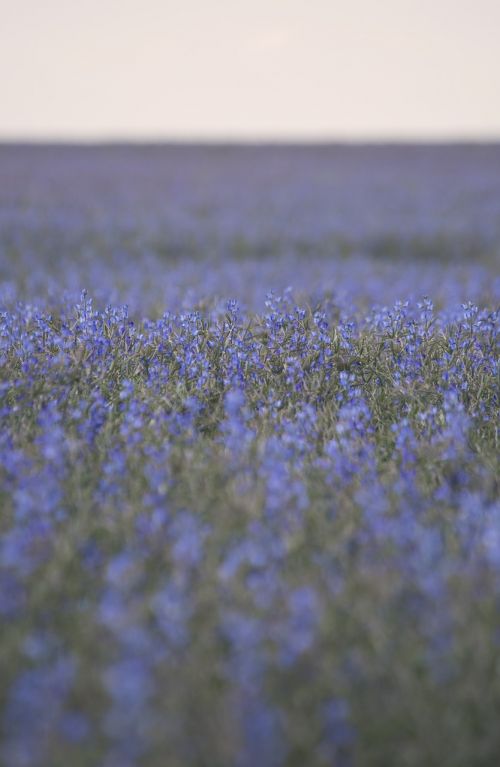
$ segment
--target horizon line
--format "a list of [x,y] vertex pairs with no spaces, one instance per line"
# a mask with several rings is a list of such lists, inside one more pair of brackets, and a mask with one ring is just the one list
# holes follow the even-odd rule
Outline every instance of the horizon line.
[[466,134],[462,135],[374,135],[358,136],[338,135],[324,136],[304,135],[300,136],[256,135],[229,136],[222,134],[217,136],[189,135],[136,135],[132,136],[122,135],[45,135],[41,136],[23,135],[0,135],[0,146],[134,146],[312,146],[363,146],[412,145],[416,146],[435,145],[491,145],[500,144],[500,132],[495,134],[475,135]]

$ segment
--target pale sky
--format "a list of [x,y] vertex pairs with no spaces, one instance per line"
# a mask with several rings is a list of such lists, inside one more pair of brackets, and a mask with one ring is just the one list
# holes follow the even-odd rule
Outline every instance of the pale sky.
[[0,138],[67,139],[419,139],[500,138],[500,0],[0,0]]

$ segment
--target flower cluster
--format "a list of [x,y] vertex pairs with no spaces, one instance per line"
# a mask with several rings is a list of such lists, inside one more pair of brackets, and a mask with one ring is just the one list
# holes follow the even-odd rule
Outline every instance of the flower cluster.
[[[424,743],[430,705],[446,732],[469,715],[491,717],[489,697],[470,698],[497,655],[500,548],[498,490],[498,311],[466,305],[455,312],[436,313],[429,300],[377,310],[365,317],[337,318],[335,311],[294,305],[291,295],[269,296],[264,314],[243,314],[233,301],[217,316],[193,312],[140,322],[130,319],[125,307],[97,309],[85,293],[76,305],[62,304],[49,313],[20,303],[2,314],[1,446],[2,507],[0,561],[5,730],[4,758],[9,765],[59,764],[82,753],[111,765],[155,764],[158,753],[195,764],[209,748],[212,763],[298,763],[304,752],[321,764],[332,760],[347,764],[363,750],[396,748],[405,717],[416,723],[406,740]],[[457,700],[450,716],[439,702],[445,694]],[[499,746],[492,721],[485,748]],[[500,693],[494,679],[488,678],[492,697]]]
[[[50,172],[33,148],[33,187],[52,178],[45,219],[41,203],[22,206],[22,150],[2,150],[13,169],[14,188],[0,193],[0,214],[6,224],[0,243],[5,258],[22,254],[0,290],[0,763],[10,767],[151,767],[194,765],[285,767],[487,766],[496,764],[499,752],[500,563],[498,285],[489,259],[500,241],[494,222],[500,197],[485,165],[470,183],[492,199],[483,220],[473,204],[464,218],[451,213],[441,235],[431,205],[422,198],[407,232],[403,237],[406,203],[384,157],[367,156],[382,187],[392,189],[395,213],[383,195],[368,206],[358,228],[366,253],[338,254],[355,228],[348,195],[329,185],[328,162],[338,163],[349,191],[357,189],[349,152],[325,163],[283,150],[269,151],[270,165],[257,162],[247,184],[228,194],[231,163],[253,168],[257,150],[235,155],[217,182],[209,154],[196,150],[156,150],[166,165],[175,159],[168,192],[176,201],[162,219],[155,171],[130,150],[102,150],[106,171],[121,195],[107,200],[97,167],[71,149]],[[449,250],[480,230],[480,263],[448,262]],[[258,241],[258,194],[270,182],[261,230],[278,249],[265,260]],[[76,168],[85,179],[57,214],[49,205]],[[331,240],[326,209],[333,200],[345,214],[343,239]],[[422,254],[425,243],[442,244],[445,260],[432,264]],[[399,158],[403,168],[415,170],[417,192],[426,177],[419,160]],[[281,290],[258,297],[271,272],[279,277]],[[160,252],[161,222],[169,229],[171,254]],[[292,181],[283,202],[272,174]],[[201,182],[195,193],[185,186],[179,167]],[[125,183],[132,169],[144,169],[137,189]],[[403,268],[394,242],[416,259]],[[315,169],[320,191],[305,182],[308,167]],[[455,153],[440,157],[451,178]],[[194,249],[185,261],[176,257],[175,246]],[[284,289],[292,268],[299,291]],[[84,275],[92,291],[73,294]],[[312,214],[308,196],[319,197],[319,212]],[[239,300],[220,299],[232,285]],[[127,241],[139,260],[124,257]],[[195,207],[204,226],[192,224]],[[196,251],[206,239],[205,261]],[[381,258],[382,241],[393,259]],[[227,202],[231,217],[216,211]],[[214,208],[201,211],[211,194]],[[128,294],[129,307],[116,299]]]

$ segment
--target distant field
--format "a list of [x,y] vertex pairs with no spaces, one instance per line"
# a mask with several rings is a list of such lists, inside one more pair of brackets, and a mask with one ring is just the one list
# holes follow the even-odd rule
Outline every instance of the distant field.
[[500,146],[274,147],[0,147],[0,765],[23,767],[497,767],[500,751],[500,536],[499,452]]
[[145,314],[221,297],[231,297],[262,307],[266,291],[292,287],[308,296],[332,291],[337,300],[387,302],[431,292],[474,300],[484,290],[492,298],[488,267],[498,279],[500,258],[500,145],[487,146],[289,147],[0,147],[0,277],[23,291],[30,299],[68,288],[79,293],[83,286],[105,302],[112,296]]

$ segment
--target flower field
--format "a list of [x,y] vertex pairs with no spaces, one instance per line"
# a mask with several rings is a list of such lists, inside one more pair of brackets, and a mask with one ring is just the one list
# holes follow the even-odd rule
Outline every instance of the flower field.
[[493,767],[500,763],[500,545],[499,449],[500,147],[81,147],[1,147],[0,155],[0,764],[11,767]]

